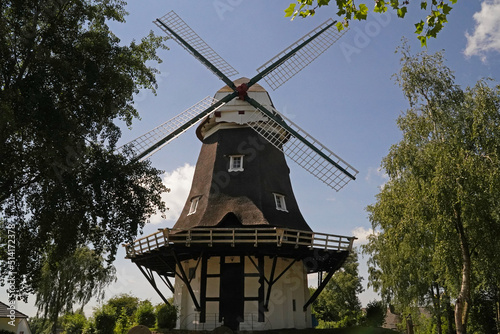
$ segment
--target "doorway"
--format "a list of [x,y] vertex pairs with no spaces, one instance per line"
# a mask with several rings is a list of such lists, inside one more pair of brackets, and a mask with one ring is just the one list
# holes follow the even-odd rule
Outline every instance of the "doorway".
[[244,321],[244,262],[243,258],[238,256],[239,257],[225,257],[221,264],[220,281],[220,296],[219,309],[221,321],[223,321],[224,325],[234,330],[239,330],[239,323]]

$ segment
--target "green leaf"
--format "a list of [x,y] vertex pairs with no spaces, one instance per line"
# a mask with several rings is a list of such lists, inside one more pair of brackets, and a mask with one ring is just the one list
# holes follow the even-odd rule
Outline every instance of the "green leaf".
[[405,15],[407,11],[407,7],[403,7],[399,9],[398,8],[397,13],[398,17],[403,18],[404,18]]
[[360,4],[359,7],[359,11],[358,9],[355,13],[355,19],[360,20],[366,20],[368,12],[368,7],[364,4]]
[[416,29],[415,33],[417,34],[421,34],[423,30],[424,26],[424,22],[421,20],[419,23],[415,24]]
[[377,13],[385,13],[387,11],[387,7],[384,1],[378,1],[375,6],[374,8],[374,12]]
[[342,22],[338,22],[337,21],[336,26],[338,30],[338,31],[342,31],[344,28],[344,26]]
[[296,4],[295,3],[291,3],[289,7],[283,11],[285,12],[285,17],[289,17],[294,15],[295,9]]
[[419,39],[421,43],[421,47],[427,47],[427,37],[425,36],[418,36],[417,38]]
[[328,5],[330,1],[331,0],[318,0],[317,2],[319,7]]
[[444,15],[448,15],[449,13],[452,9],[452,7],[447,4],[443,4],[441,7]]

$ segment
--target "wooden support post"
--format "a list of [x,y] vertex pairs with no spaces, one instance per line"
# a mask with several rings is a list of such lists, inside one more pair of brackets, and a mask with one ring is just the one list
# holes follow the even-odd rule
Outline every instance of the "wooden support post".
[[276,267],[277,261],[277,256],[274,256],[272,265],[271,272],[268,284],[268,288],[266,298],[264,303],[264,307],[267,312],[268,310],[269,302],[271,293],[272,285],[274,284],[273,279],[274,281],[274,275]]
[[205,323],[206,321],[206,302],[207,280],[207,262],[208,260],[206,256],[202,253],[201,257],[201,261],[200,294],[200,304],[201,308],[200,315],[200,320],[199,318],[200,323]]
[[170,305],[170,304],[161,292],[159,288],[157,286],[153,276],[152,272],[149,272],[150,275],[148,275],[144,269],[138,264],[136,263],[137,266],[142,273],[155,290],[159,295],[164,302],[165,303],[168,305]]
[[182,265],[177,256],[174,252],[173,254],[174,258],[179,269],[180,273],[180,277],[183,282],[184,282],[194,304],[196,310],[198,311],[202,310],[199,303],[190,284],[189,280]]

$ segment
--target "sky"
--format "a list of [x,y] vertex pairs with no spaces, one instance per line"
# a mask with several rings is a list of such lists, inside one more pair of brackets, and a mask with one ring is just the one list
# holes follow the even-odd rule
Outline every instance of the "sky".
[[[399,19],[395,14],[370,15],[365,22],[352,21],[350,30],[335,44],[311,64],[274,92],[264,81],[259,82],[269,93],[276,109],[282,113],[358,170],[357,179],[338,192],[329,188],[292,161],[288,161],[293,189],[302,214],[315,232],[358,237],[355,246],[363,244],[371,230],[366,207],[376,201],[376,195],[388,179],[379,165],[392,146],[402,138],[395,121],[409,106],[392,75],[398,71],[400,55],[395,52],[403,37],[407,38],[414,53],[423,51],[414,33],[415,25],[425,14],[415,4],[410,7],[405,19]],[[332,16],[336,20],[334,5],[320,9],[312,18],[291,20],[283,15],[291,0],[268,1],[218,0],[149,0],[128,2],[126,23],[111,25],[113,32],[125,43],[140,39],[152,30],[157,34],[164,34],[151,22],[173,9],[209,45],[239,72],[232,80],[243,76],[251,78],[257,73],[256,69],[301,37]],[[450,14],[446,26],[436,39],[428,40],[428,52],[445,51],[446,64],[455,71],[456,83],[464,87],[474,85],[477,80],[488,77],[497,82],[500,78],[500,0],[468,0],[457,2]],[[159,70],[157,94],[142,90],[134,99],[141,118],[130,129],[122,124],[121,145],[130,141],[185,110],[207,96],[212,96],[225,84],[173,41],[168,40],[169,50],[160,51],[161,65],[151,64]],[[165,219],[155,215],[144,229],[143,235],[154,233],[159,228],[172,227],[178,217],[187,197],[201,144],[192,128],[151,157],[154,166],[164,171],[163,181],[172,191],[164,196],[168,211]],[[134,264],[125,258],[125,251],[120,249],[115,264],[118,280],[107,289],[106,300],[119,293],[129,293],[158,304],[161,300]],[[17,309],[33,317],[36,313],[32,296],[27,304],[19,303]],[[359,255],[360,271],[365,288],[368,281],[366,255]],[[378,298],[370,288],[359,296],[363,305]],[[97,303],[94,299],[85,309],[88,316]],[[2,289],[0,299],[4,299],[5,293]]]

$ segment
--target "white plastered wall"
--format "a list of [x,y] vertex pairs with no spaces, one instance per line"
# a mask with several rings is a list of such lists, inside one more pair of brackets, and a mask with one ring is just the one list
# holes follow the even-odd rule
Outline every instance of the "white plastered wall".
[[[264,313],[265,317],[265,322],[258,322],[258,301],[245,301],[244,307],[245,321],[240,324],[240,330],[260,330],[290,328],[311,328],[311,315],[310,308],[304,313],[303,306],[309,297],[309,291],[307,285],[307,274],[302,262],[298,261],[292,265],[278,281],[272,286],[268,311]],[[177,329],[200,330],[211,330],[221,325],[218,320],[219,308],[219,303],[215,301],[206,301],[206,323],[199,323],[199,314],[196,310],[187,288],[182,280],[176,277],[175,284],[174,303],[180,310],[179,318],[177,324]],[[257,297],[259,288],[259,277],[245,277],[245,297]],[[206,294],[207,298],[215,298],[219,296],[220,284],[220,277],[207,277],[207,285]],[[200,300],[200,289],[201,265],[197,266],[195,276],[191,281],[191,287],[199,303]],[[220,257],[211,257],[207,263],[207,274],[220,274]],[[278,277],[293,260],[278,258],[275,270],[274,279]],[[247,256],[245,259],[245,274],[254,274],[259,272]],[[272,269],[272,258],[265,257],[265,276],[269,281]],[[189,276],[189,270],[196,267],[197,259],[182,262],[185,273]],[[264,296],[267,296],[268,284],[265,282]],[[257,265],[257,258],[252,258]]]

